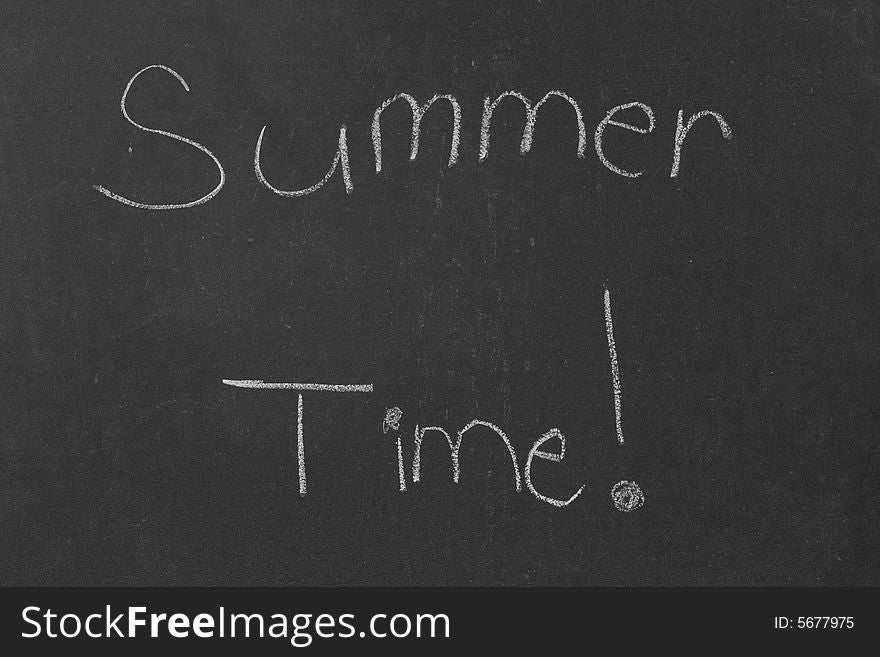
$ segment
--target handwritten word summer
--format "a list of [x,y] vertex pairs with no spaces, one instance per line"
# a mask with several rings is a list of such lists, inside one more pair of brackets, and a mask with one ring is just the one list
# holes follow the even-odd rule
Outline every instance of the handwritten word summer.
[[[563,91],[550,90],[536,103],[518,91],[508,90],[493,99],[484,98],[479,139],[479,161],[483,162],[490,156],[492,118],[496,108],[508,98],[519,102],[525,110],[525,122],[519,149],[521,155],[526,155],[531,150],[534,131],[540,109],[551,100],[568,103],[572,109],[578,132],[576,158],[586,159],[587,131],[582,112],[577,102]],[[208,202],[218,194],[226,183],[225,169],[215,154],[205,146],[190,138],[139,123],[130,116],[126,102],[131,88],[141,75],[150,69],[159,69],[173,76],[188,93],[190,88],[182,76],[170,67],[160,64],[154,64],[145,67],[132,76],[125,88],[120,101],[121,112],[127,121],[140,130],[182,142],[200,151],[210,158],[217,169],[218,181],[214,189],[194,200],[164,203],[150,203],[133,199],[98,184],[92,187],[100,193],[125,205],[148,210],[170,210],[188,208]],[[422,118],[436,103],[446,102],[452,110],[452,133],[447,167],[453,167],[458,163],[461,138],[462,108],[454,95],[438,94],[421,103],[408,93],[397,93],[381,103],[374,112],[371,130],[376,174],[381,172],[383,167],[381,120],[383,112],[392,104],[402,102],[409,104],[412,112],[412,131],[409,160],[415,160],[419,150]],[[639,178],[645,171],[630,171],[610,161],[603,149],[603,138],[608,128],[617,128],[643,135],[653,133],[655,126],[655,117],[652,108],[644,103],[636,101],[614,106],[597,125],[593,134],[595,153],[602,165],[617,175],[628,178]],[[339,169],[346,194],[354,193],[354,185],[350,164],[346,124],[339,127],[336,152],[325,175],[318,182],[296,189],[279,189],[268,179],[261,164],[261,155],[269,126],[263,125],[256,140],[254,154],[254,173],[259,183],[273,193],[283,197],[303,197],[314,193],[326,185]],[[705,109],[693,113],[685,120],[683,110],[679,108],[672,151],[670,177],[675,178],[680,173],[683,147],[689,132],[696,122],[702,119],[714,119],[724,139],[732,139],[732,130],[724,117],[716,111]],[[643,125],[636,125],[614,118],[623,112],[634,108],[644,115]]]

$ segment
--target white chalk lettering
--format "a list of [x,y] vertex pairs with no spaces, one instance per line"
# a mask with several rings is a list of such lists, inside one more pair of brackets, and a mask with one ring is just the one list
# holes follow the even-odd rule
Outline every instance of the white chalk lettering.
[[305,464],[304,439],[303,434],[303,397],[300,393],[298,396],[297,415],[297,446],[298,468],[299,490],[300,495],[303,496],[307,494],[307,484]]
[[586,131],[581,111],[576,101],[562,91],[555,90],[548,92],[534,107],[528,98],[516,91],[506,91],[499,95],[495,100],[490,102],[489,97],[484,98],[484,107],[481,126],[479,160],[483,160],[488,156],[490,140],[490,129],[492,116],[497,105],[506,97],[518,98],[522,103],[526,112],[526,119],[520,146],[520,154],[525,155],[530,151],[537,114],[542,105],[553,95],[563,99],[569,103],[575,111],[578,127],[578,137],[577,156],[582,159],[585,157],[586,137]]
[[[654,116],[650,107],[640,102],[627,103],[611,109],[597,126],[594,137],[595,147],[596,152],[603,165],[613,172],[625,177],[635,178],[641,176],[645,171],[630,172],[618,167],[610,162],[605,155],[602,146],[602,138],[606,126],[610,125],[622,128],[641,134],[647,134],[653,131],[655,124]],[[647,128],[642,128],[614,120],[612,117],[618,112],[633,107],[639,107],[647,115],[649,123]]]
[[[533,457],[537,457],[541,459],[553,462],[561,462],[565,454],[565,438],[561,431],[555,428],[543,434],[533,445],[528,455],[525,466],[525,479],[527,487],[532,494],[540,500],[556,507],[562,507],[566,506],[576,499],[584,489],[584,484],[571,496],[566,500],[555,499],[544,495],[538,492],[533,485],[531,477],[531,468]],[[560,439],[560,449],[559,453],[548,452],[539,450],[542,445],[548,441],[556,438]]]
[[615,424],[618,442],[624,444],[621,415],[622,410],[620,374],[615,341],[614,339],[610,292],[607,288],[604,291],[604,302],[605,322],[611,368],[614,399],[615,415]]
[[146,132],[156,134],[188,144],[208,155],[214,161],[219,173],[219,181],[216,187],[210,192],[194,201],[182,203],[156,204],[145,203],[132,200],[111,191],[100,185],[93,185],[93,188],[102,194],[118,202],[141,209],[156,210],[167,210],[187,208],[202,204],[213,198],[221,190],[225,183],[226,177],[224,170],[218,158],[208,148],[193,140],[165,130],[147,127],[138,123],[131,118],[127,112],[126,103],[127,96],[135,80],[145,71],[155,68],[166,71],[175,77],[187,92],[191,91],[185,80],[175,70],[160,64],[153,64],[145,67],[136,73],[129,81],[124,90],[120,103],[121,112],[127,121],[137,128]]
[[689,118],[686,125],[683,126],[683,112],[679,109],[677,120],[676,136],[675,137],[673,161],[670,177],[677,177],[680,168],[681,148],[688,133],[696,121],[705,116],[711,116],[715,118],[721,130],[723,137],[728,140],[732,138],[732,132],[730,127],[722,115],[716,112],[708,110],[703,110],[696,113]]
[[421,471],[421,456],[422,442],[426,433],[430,431],[435,431],[443,434],[451,451],[452,465],[453,481],[457,483],[459,470],[458,459],[458,452],[457,445],[454,444],[449,434],[441,427],[432,426],[421,429],[416,425],[414,432],[414,453],[412,469],[413,482],[419,482]]
[[276,194],[285,197],[300,197],[308,195],[320,189],[334,174],[338,166],[341,166],[343,180],[347,195],[354,191],[350,170],[346,132],[346,127],[344,123],[340,128],[338,142],[338,147],[332,164],[322,180],[307,188],[296,190],[282,190],[275,187],[265,178],[261,165],[261,152],[263,139],[267,126],[263,126],[255,146],[254,161],[254,168],[257,179],[266,187]]
[[317,383],[275,382],[266,382],[262,380],[239,380],[223,379],[222,382],[226,385],[236,387],[258,389],[278,389],[308,391],[333,392],[373,392],[373,384],[339,384]]
[[[399,432],[399,422],[401,421],[403,414],[400,408],[396,406],[386,410],[382,428],[385,435],[391,430]],[[403,454],[400,434],[397,433],[396,438],[397,457],[399,488],[400,492],[406,492],[406,485],[405,472],[403,460]]]
[[[329,392],[373,392],[373,384],[335,384],[280,382],[266,382],[262,380],[240,380],[222,379],[223,384],[235,387],[254,389],[272,389]],[[305,496],[307,492],[303,422],[303,395],[299,393],[297,404],[297,449],[299,492],[301,496]],[[402,470],[402,455],[401,457],[401,472]]]
[[457,163],[459,149],[461,118],[461,108],[456,98],[450,95],[435,95],[423,105],[419,105],[414,97],[406,93],[399,93],[385,101],[375,111],[372,124],[372,137],[375,159],[375,169],[377,174],[382,171],[382,150],[380,121],[382,112],[392,103],[402,99],[408,102],[412,111],[412,133],[410,155],[410,160],[415,160],[418,154],[420,138],[421,121],[427,111],[438,100],[447,100],[451,106],[453,113],[453,122],[450,153],[447,167],[453,167]]
[[498,426],[482,420],[474,419],[466,425],[458,432],[455,443],[446,431],[440,427],[426,427],[420,430],[417,424],[414,435],[415,441],[415,451],[413,463],[413,481],[417,483],[420,479],[421,467],[421,446],[424,435],[429,431],[437,431],[444,435],[450,448],[454,483],[459,483],[460,469],[460,449],[464,434],[475,427],[480,426],[486,427],[492,430],[502,439],[510,454],[514,470],[516,491],[521,492],[521,478],[514,448],[506,435]]

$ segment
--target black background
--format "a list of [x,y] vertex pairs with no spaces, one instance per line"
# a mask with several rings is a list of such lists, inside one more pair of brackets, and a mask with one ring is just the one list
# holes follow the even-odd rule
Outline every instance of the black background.
[[[546,2],[46,3],[4,2],[0,30],[0,160],[2,289],[0,579],[5,584],[241,585],[414,584],[853,585],[880,582],[877,437],[877,101],[880,90],[880,12],[872,2],[561,3]],[[490,432],[468,434],[462,448],[461,483],[451,484],[447,446],[434,436],[424,444],[422,482],[399,494],[394,441],[380,431],[385,407],[403,408],[401,428],[409,467],[414,425],[438,424],[453,433],[474,417],[498,423],[511,437],[521,466],[536,437],[558,426],[569,439],[562,464],[535,463],[534,476],[544,493],[563,498],[585,483],[583,495],[560,511],[514,490],[509,455]],[[572,109],[556,100],[541,108],[531,154],[518,155],[523,110],[512,100],[497,109],[489,159],[477,163],[481,100],[512,88],[534,100],[557,88],[578,100],[590,135],[610,107],[636,100],[652,106],[658,122],[651,136],[608,129],[605,149],[613,163],[645,174],[632,181],[605,170],[591,147],[579,161]],[[200,197],[216,185],[216,168],[192,147],[134,129],[119,113],[119,97],[134,72],[158,62],[182,74],[191,93],[161,70],[142,74],[127,100],[132,118],[204,143],[223,162],[229,179],[219,196],[197,208],[156,213],[124,206],[94,192],[94,183],[147,202],[181,202]],[[370,126],[375,107],[400,90],[425,100],[436,93],[454,93],[464,108],[460,162],[448,169],[449,110],[440,103],[425,117],[419,159],[409,163],[409,109],[400,102],[383,115],[383,173],[374,174]],[[309,495],[297,495],[294,392],[233,390],[221,378],[376,383],[373,395],[305,394],[305,424]],[[330,165],[340,123],[347,124],[355,193],[347,197],[338,173],[323,189],[302,200],[274,196],[253,177],[253,146],[265,124],[264,171],[277,187],[307,187]],[[617,445],[601,299],[606,280],[612,294],[622,381],[625,446]],[[718,110],[734,130],[726,142],[711,119],[697,123],[684,146],[679,178],[669,176],[677,111]],[[645,491],[646,506],[630,515],[615,511],[607,491],[619,479],[635,479]]]

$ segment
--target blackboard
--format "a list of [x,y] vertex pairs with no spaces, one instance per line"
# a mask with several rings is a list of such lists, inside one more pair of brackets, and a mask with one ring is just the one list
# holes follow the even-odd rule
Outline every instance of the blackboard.
[[[4,3],[0,38],[0,190],[2,190],[1,582],[18,585],[862,585],[879,583],[877,404],[878,8],[867,2]],[[419,151],[411,160],[412,112],[405,97],[381,112],[381,171],[377,172],[373,116],[388,98],[409,93],[419,106],[438,94],[452,96],[461,110],[457,148],[452,146],[455,104],[440,97],[421,117]],[[369,386],[370,391],[257,389],[223,383],[236,380]],[[481,130],[487,102],[517,91],[535,107],[531,145],[522,144],[527,117],[521,98],[507,95],[495,107],[481,158]],[[471,422],[459,450],[458,483],[442,431],[425,432],[414,482],[414,437],[427,427],[442,427],[453,440]],[[524,466],[536,440],[555,428],[565,439],[564,459],[557,433],[531,463],[532,488],[566,506],[547,504],[526,486]],[[257,138],[264,180],[279,190],[306,190],[338,165],[320,190],[281,196],[255,173]],[[100,190],[144,204],[206,202],[177,210],[135,208]],[[630,496],[611,496],[616,482],[635,482]]]

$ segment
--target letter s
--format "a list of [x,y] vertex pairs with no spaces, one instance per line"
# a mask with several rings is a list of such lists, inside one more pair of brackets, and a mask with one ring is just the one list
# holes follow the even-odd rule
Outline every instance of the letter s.
[[93,185],[94,189],[106,196],[121,203],[142,209],[159,210],[181,209],[195,206],[206,202],[215,196],[225,184],[226,176],[223,168],[217,157],[207,148],[191,139],[163,130],[143,126],[132,119],[126,109],[126,98],[134,82],[141,74],[150,69],[157,68],[167,71],[176,78],[187,92],[191,91],[184,79],[175,70],[160,64],[148,65],[136,73],[129,81],[123,93],[120,103],[121,110],[123,115],[129,123],[146,132],[157,134],[191,145],[209,156],[218,168],[220,177],[218,185],[208,194],[194,201],[177,204],[148,204],[131,200],[113,192],[100,185]]
[[36,632],[29,634],[22,632],[21,636],[24,638],[33,638],[39,636],[41,629],[41,625],[32,619],[28,618],[28,613],[33,610],[39,612],[41,608],[33,606],[28,606],[22,610],[22,619],[28,623],[33,624],[36,628]]

